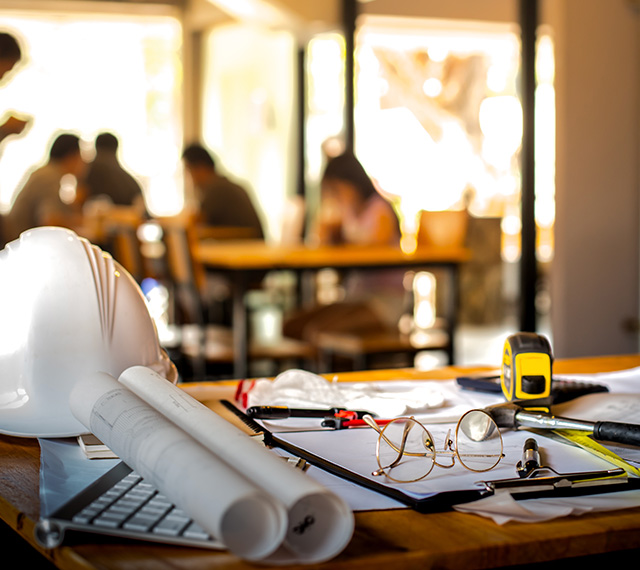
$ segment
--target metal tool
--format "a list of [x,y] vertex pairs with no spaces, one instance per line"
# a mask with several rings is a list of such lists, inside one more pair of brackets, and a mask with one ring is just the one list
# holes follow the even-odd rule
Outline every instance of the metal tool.
[[493,481],[484,481],[485,488],[495,494],[507,492],[513,495],[524,494],[534,494],[550,490],[566,491],[570,489],[590,488],[629,483],[629,477],[623,468],[607,470],[569,473],[559,473],[551,467],[542,464],[537,442],[534,438],[528,438],[524,443],[522,459],[515,465],[518,477]]
[[556,429],[584,431],[590,434],[596,441],[605,441],[640,446],[640,425],[607,421],[592,422],[556,416],[548,412],[527,409],[515,403],[511,402],[490,406],[485,409],[491,416],[498,427],[515,429],[522,427],[558,430]]
[[509,336],[505,341],[501,371],[501,383],[502,391],[508,401],[549,398],[551,393],[553,355],[550,343],[546,337],[535,333],[520,332]]
[[246,414],[250,417],[257,419],[268,419],[273,420],[277,419],[298,418],[340,418],[349,420],[362,418],[366,414],[375,415],[368,411],[364,410],[349,410],[337,407],[325,409],[305,408],[291,408],[284,406],[253,406],[246,409]]
[[543,496],[550,491],[557,492],[562,496],[566,494],[589,492],[604,492],[607,488],[611,490],[619,489],[629,484],[630,479],[623,468],[607,470],[567,473],[560,473],[551,467],[542,464],[537,442],[534,438],[528,438],[524,443],[522,459],[515,465],[518,477],[491,481],[481,481],[485,488],[493,494],[508,493],[515,497],[530,497]]
[[564,492],[567,496],[571,496],[572,490],[590,488],[598,492],[605,492],[606,487],[613,486],[609,490],[617,490],[616,486],[626,485],[630,482],[634,483],[633,488],[637,487],[637,480],[629,478],[623,469],[616,469],[599,471],[559,474],[546,467],[554,474],[550,476],[539,476],[535,471],[529,476],[522,478],[515,478],[481,482],[487,490],[495,494],[500,493],[508,493],[514,496],[527,494],[533,495],[550,491]]

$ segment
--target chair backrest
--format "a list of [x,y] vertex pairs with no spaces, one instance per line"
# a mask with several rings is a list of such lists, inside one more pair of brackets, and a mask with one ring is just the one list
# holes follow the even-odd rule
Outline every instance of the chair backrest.
[[169,274],[175,283],[181,285],[187,285],[199,288],[202,283],[201,272],[199,266],[194,261],[192,250],[193,241],[187,228],[174,225],[163,226],[163,238],[165,243]]
[[419,246],[456,247],[461,247],[465,245],[469,218],[469,213],[465,210],[448,210],[446,211],[423,211],[420,216],[419,229],[418,228],[417,241]]
[[142,220],[139,214],[129,208],[117,207],[111,207],[104,222],[104,229],[108,249],[114,258],[140,283],[146,274],[144,260],[141,250],[141,244],[137,232]]
[[204,286],[204,272],[202,267],[194,261],[193,250],[195,239],[194,231],[186,221],[160,220],[160,224],[162,228],[165,247],[166,271],[179,299],[176,300],[181,304],[185,319],[191,322],[201,323],[204,306],[201,293]]

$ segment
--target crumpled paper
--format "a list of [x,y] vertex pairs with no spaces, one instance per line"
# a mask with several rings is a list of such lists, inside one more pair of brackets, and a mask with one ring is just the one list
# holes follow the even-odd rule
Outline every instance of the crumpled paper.
[[280,374],[274,380],[260,379],[255,381],[246,395],[246,407],[263,405],[318,409],[336,407],[356,410],[366,410],[373,414],[387,418],[419,413],[443,406],[445,399],[443,393],[430,386],[419,386],[397,390],[389,390],[389,383],[383,388],[373,383],[340,383],[328,380],[316,374],[298,369],[291,369]]

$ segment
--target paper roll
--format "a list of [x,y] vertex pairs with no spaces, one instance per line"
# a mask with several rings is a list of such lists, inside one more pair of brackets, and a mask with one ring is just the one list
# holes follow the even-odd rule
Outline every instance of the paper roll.
[[281,546],[287,530],[287,512],[282,504],[207,450],[193,438],[109,375],[102,373],[77,383],[70,395],[70,407],[76,418],[132,468],[156,487],[236,555],[251,560],[265,559]]
[[[178,425],[209,450],[245,476],[252,482],[283,503],[288,513],[288,527],[284,544],[289,550],[294,560],[306,562],[319,562],[335,557],[348,543],[353,533],[354,521],[352,512],[342,499],[297,469],[293,467],[179,388],[171,384],[148,367],[136,366],[124,371],[119,378],[120,382]],[[278,562],[286,562],[286,556],[281,550],[278,554]]]

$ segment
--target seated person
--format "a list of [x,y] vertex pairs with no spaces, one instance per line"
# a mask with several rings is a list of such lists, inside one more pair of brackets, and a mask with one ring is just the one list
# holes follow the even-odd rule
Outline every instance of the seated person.
[[353,154],[347,152],[328,160],[321,182],[321,205],[316,227],[316,239],[321,243],[346,243],[375,245],[384,244],[398,245],[400,236],[398,219],[392,207],[377,190],[361,164]]
[[141,185],[130,173],[123,168],[118,159],[117,154],[119,146],[119,139],[111,133],[106,132],[98,135],[94,141],[96,154],[94,159],[88,166],[85,180],[87,199],[102,197],[107,197],[112,204],[119,206],[133,206],[144,211],[144,203]]
[[199,220],[202,225],[209,226],[225,226],[253,229],[253,238],[264,239],[262,224],[250,197],[246,190],[217,171],[214,159],[205,148],[196,144],[187,147],[183,153],[183,161],[186,169],[199,195]]
[[49,152],[49,159],[46,164],[35,170],[29,177],[16,199],[10,211],[5,220],[7,236],[7,241],[17,239],[22,232],[37,226],[52,225],[73,228],[79,221],[80,217],[77,206],[63,201],[60,194],[62,176],[70,174],[80,180],[86,165],[80,153],[79,138],[73,134],[66,133],[58,136],[54,141]]
[[[398,219],[392,207],[377,190],[361,164],[353,154],[346,152],[329,160],[321,181],[322,196],[320,210],[316,223],[314,239],[318,242],[327,244],[399,245],[400,233]],[[392,269],[361,272],[352,270],[343,277],[344,301],[299,311],[288,317],[285,323],[285,334],[313,342],[317,335],[322,332],[355,334],[360,335],[385,331],[397,331],[397,324],[406,307],[407,301],[403,283],[404,271]]]

